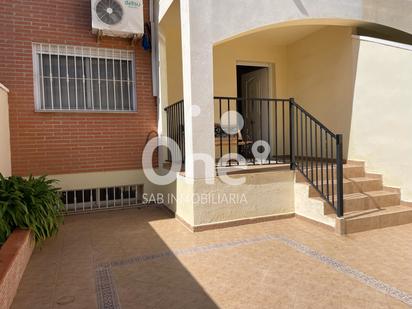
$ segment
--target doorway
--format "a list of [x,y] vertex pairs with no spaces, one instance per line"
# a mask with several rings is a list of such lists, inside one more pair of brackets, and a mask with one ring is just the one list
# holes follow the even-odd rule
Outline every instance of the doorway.
[[267,98],[271,97],[271,71],[269,65],[239,64],[236,66],[237,80],[237,97],[243,98],[237,102],[237,110],[242,116],[244,120],[244,127],[241,133],[244,138],[254,141],[261,139],[269,142],[269,135],[268,126],[270,121],[271,107],[267,104],[263,104],[258,100],[253,100],[251,99],[263,98]]

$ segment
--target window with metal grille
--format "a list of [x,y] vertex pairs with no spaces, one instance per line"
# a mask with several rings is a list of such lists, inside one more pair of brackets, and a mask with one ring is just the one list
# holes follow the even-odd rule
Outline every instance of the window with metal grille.
[[112,49],[62,45],[45,44],[33,43],[33,56],[35,87],[36,111],[90,111],[127,112],[136,110],[135,85],[135,75],[134,52],[129,50]]
[[143,185],[127,185],[123,186],[85,189],[60,191],[62,201],[65,206],[66,212],[71,213],[84,212],[102,210],[116,208],[124,208],[137,206],[143,203]]

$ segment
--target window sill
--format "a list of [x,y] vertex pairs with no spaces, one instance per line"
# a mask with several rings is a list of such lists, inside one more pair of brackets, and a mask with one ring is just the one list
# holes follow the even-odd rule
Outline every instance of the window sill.
[[64,109],[60,110],[61,109],[55,110],[57,109],[53,110],[35,110],[36,113],[74,113],[79,114],[77,113],[92,114],[133,114],[137,113],[137,110],[130,111],[112,110],[107,111],[103,110],[68,110]]

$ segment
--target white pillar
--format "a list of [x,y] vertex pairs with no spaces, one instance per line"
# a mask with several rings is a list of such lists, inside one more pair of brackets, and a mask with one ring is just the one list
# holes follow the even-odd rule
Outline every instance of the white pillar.
[[[200,179],[210,175],[212,168],[214,176],[215,166],[205,166],[204,162],[194,160],[194,155],[199,154],[211,156],[214,162],[215,155],[214,126],[213,74],[213,48],[209,33],[208,24],[203,21],[209,17],[202,4],[203,1],[193,0],[180,0],[181,20],[182,51],[183,71],[184,106],[185,110],[185,144],[186,148],[185,169],[185,176],[191,179]],[[196,114],[200,111],[199,115]]]

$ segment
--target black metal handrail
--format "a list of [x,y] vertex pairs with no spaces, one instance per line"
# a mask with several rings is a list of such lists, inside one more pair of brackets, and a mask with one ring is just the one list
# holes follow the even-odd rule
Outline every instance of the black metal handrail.
[[168,106],[164,109],[166,113],[167,125],[167,136],[171,139],[176,143],[178,147],[169,144],[168,155],[168,161],[172,161],[172,158],[177,156],[179,150],[181,153],[182,163],[186,162],[185,161],[185,136],[184,113],[184,102],[185,101],[181,100],[177,102]]
[[337,217],[342,217],[344,213],[343,207],[343,154],[342,135],[334,133],[294,101],[294,99],[290,99],[290,122],[291,168],[297,168],[323,199],[329,203],[336,211]]
[[[287,136],[289,99],[267,98],[247,98],[225,97],[214,97],[215,105],[215,137],[216,161],[219,166],[229,166],[239,164],[239,160],[246,159],[246,164],[251,165],[286,164],[290,164],[289,141]],[[257,146],[257,152],[263,152],[265,145],[269,145],[270,149],[266,150],[267,154],[256,157],[252,150],[253,145]],[[233,119],[226,114],[228,111],[239,113],[242,117],[242,121]],[[229,160],[221,160],[221,158],[230,155]]]
[[[245,158],[247,164],[290,164],[290,169],[297,169],[306,179],[326,202],[334,208],[338,217],[342,217],[344,213],[343,188],[343,180],[342,135],[334,133],[301,106],[292,99],[215,97],[215,115],[219,115],[215,122],[215,137],[216,159],[220,166],[227,165],[239,164],[239,156]],[[184,119],[184,101],[179,101],[166,107],[168,137],[175,141],[181,151],[183,163],[185,158]],[[232,121],[231,117],[227,117],[226,124],[220,123],[226,111],[235,111],[243,116],[244,125],[240,129],[238,121]],[[269,145],[269,152],[263,157],[257,159],[252,152],[252,146],[262,147],[264,143]],[[171,161],[177,150],[173,147],[169,147],[168,158]],[[224,162],[220,158],[227,154],[236,154]]]

